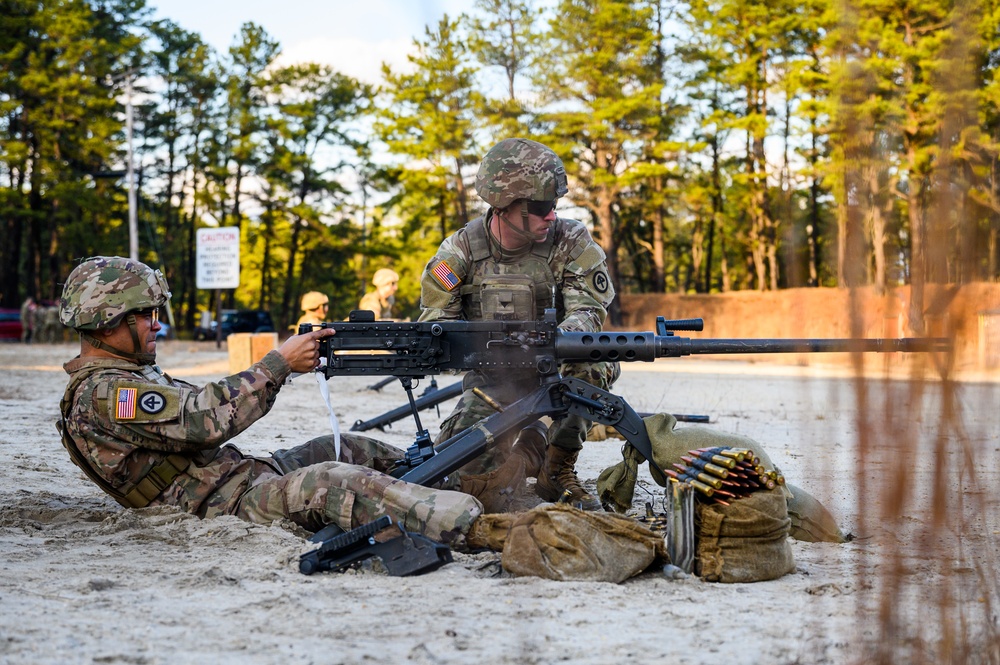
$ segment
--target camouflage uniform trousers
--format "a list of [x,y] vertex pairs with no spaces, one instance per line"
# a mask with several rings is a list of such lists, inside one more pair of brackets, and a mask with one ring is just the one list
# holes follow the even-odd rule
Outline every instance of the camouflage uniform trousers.
[[407,530],[421,533],[439,542],[461,546],[472,523],[482,512],[482,504],[472,496],[452,491],[429,488],[401,481],[383,472],[402,454],[397,449],[364,436],[345,434],[341,436],[341,455],[336,462],[333,436],[320,437],[293,449],[276,451],[271,457],[284,474],[264,473],[241,498],[234,514],[250,522],[268,524],[277,519],[287,518],[311,531],[316,531],[333,522],[347,531],[387,514]]
[[[497,412],[473,393],[472,389],[476,387],[506,406],[534,391],[539,386],[538,375],[534,373],[512,376],[508,374],[491,380],[483,375],[470,373],[463,383],[465,388],[459,402],[454,410],[442,424],[436,443],[441,442],[479,423]],[[556,447],[572,451],[582,449],[591,423],[581,416],[568,415],[556,421],[548,431],[548,444]],[[620,375],[620,365],[616,362],[594,363],[564,363],[560,368],[562,377],[574,377],[608,391]],[[483,454],[460,469],[461,474],[476,474],[487,473],[499,467],[508,457],[517,432],[495,440]]]

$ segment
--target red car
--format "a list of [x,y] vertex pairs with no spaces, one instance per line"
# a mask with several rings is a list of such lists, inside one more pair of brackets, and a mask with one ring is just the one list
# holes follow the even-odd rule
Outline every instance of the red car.
[[20,342],[22,333],[22,325],[19,309],[12,309],[0,308],[0,340],[7,341],[11,340]]

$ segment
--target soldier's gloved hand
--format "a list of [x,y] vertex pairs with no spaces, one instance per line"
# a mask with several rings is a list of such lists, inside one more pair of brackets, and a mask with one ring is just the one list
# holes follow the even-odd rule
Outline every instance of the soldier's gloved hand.
[[308,333],[289,337],[277,351],[285,357],[293,372],[306,372],[311,371],[319,365],[319,348],[321,339],[336,334],[334,329],[319,329]]

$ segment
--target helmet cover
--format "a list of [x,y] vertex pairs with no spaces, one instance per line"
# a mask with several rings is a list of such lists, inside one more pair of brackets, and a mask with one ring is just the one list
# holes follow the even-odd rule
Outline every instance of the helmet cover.
[[65,283],[60,302],[60,320],[64,325],[79,330],[113,329],[129,312],[162,306],[172,297],[166,281],[160,270],[155,270],[143,263],[120,257],[97,256],[86,259],[71,272]]
[[525,138],[510,138],[502,141],[491,148],[483,158],[476,177],[475,188],[480,197],[491,206],[498,209],[504,209],[520,198],[532,201],[554,201],[567,193],[568,189],[566,172],[563,164],[555,152],[543,144]]

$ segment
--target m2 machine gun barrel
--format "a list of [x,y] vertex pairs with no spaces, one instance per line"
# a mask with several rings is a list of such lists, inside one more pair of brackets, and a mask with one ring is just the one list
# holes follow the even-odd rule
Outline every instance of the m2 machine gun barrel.
[[649,362],[658,359],[698,355],[847,352],[920,352],[945,350],[947,346],[945,340],[918,338],[880,339],[695,339],[650,333],[616,332],[591,333],[565,332],[557,335],[555,343],[555,355],[562,361],[645,361]]

